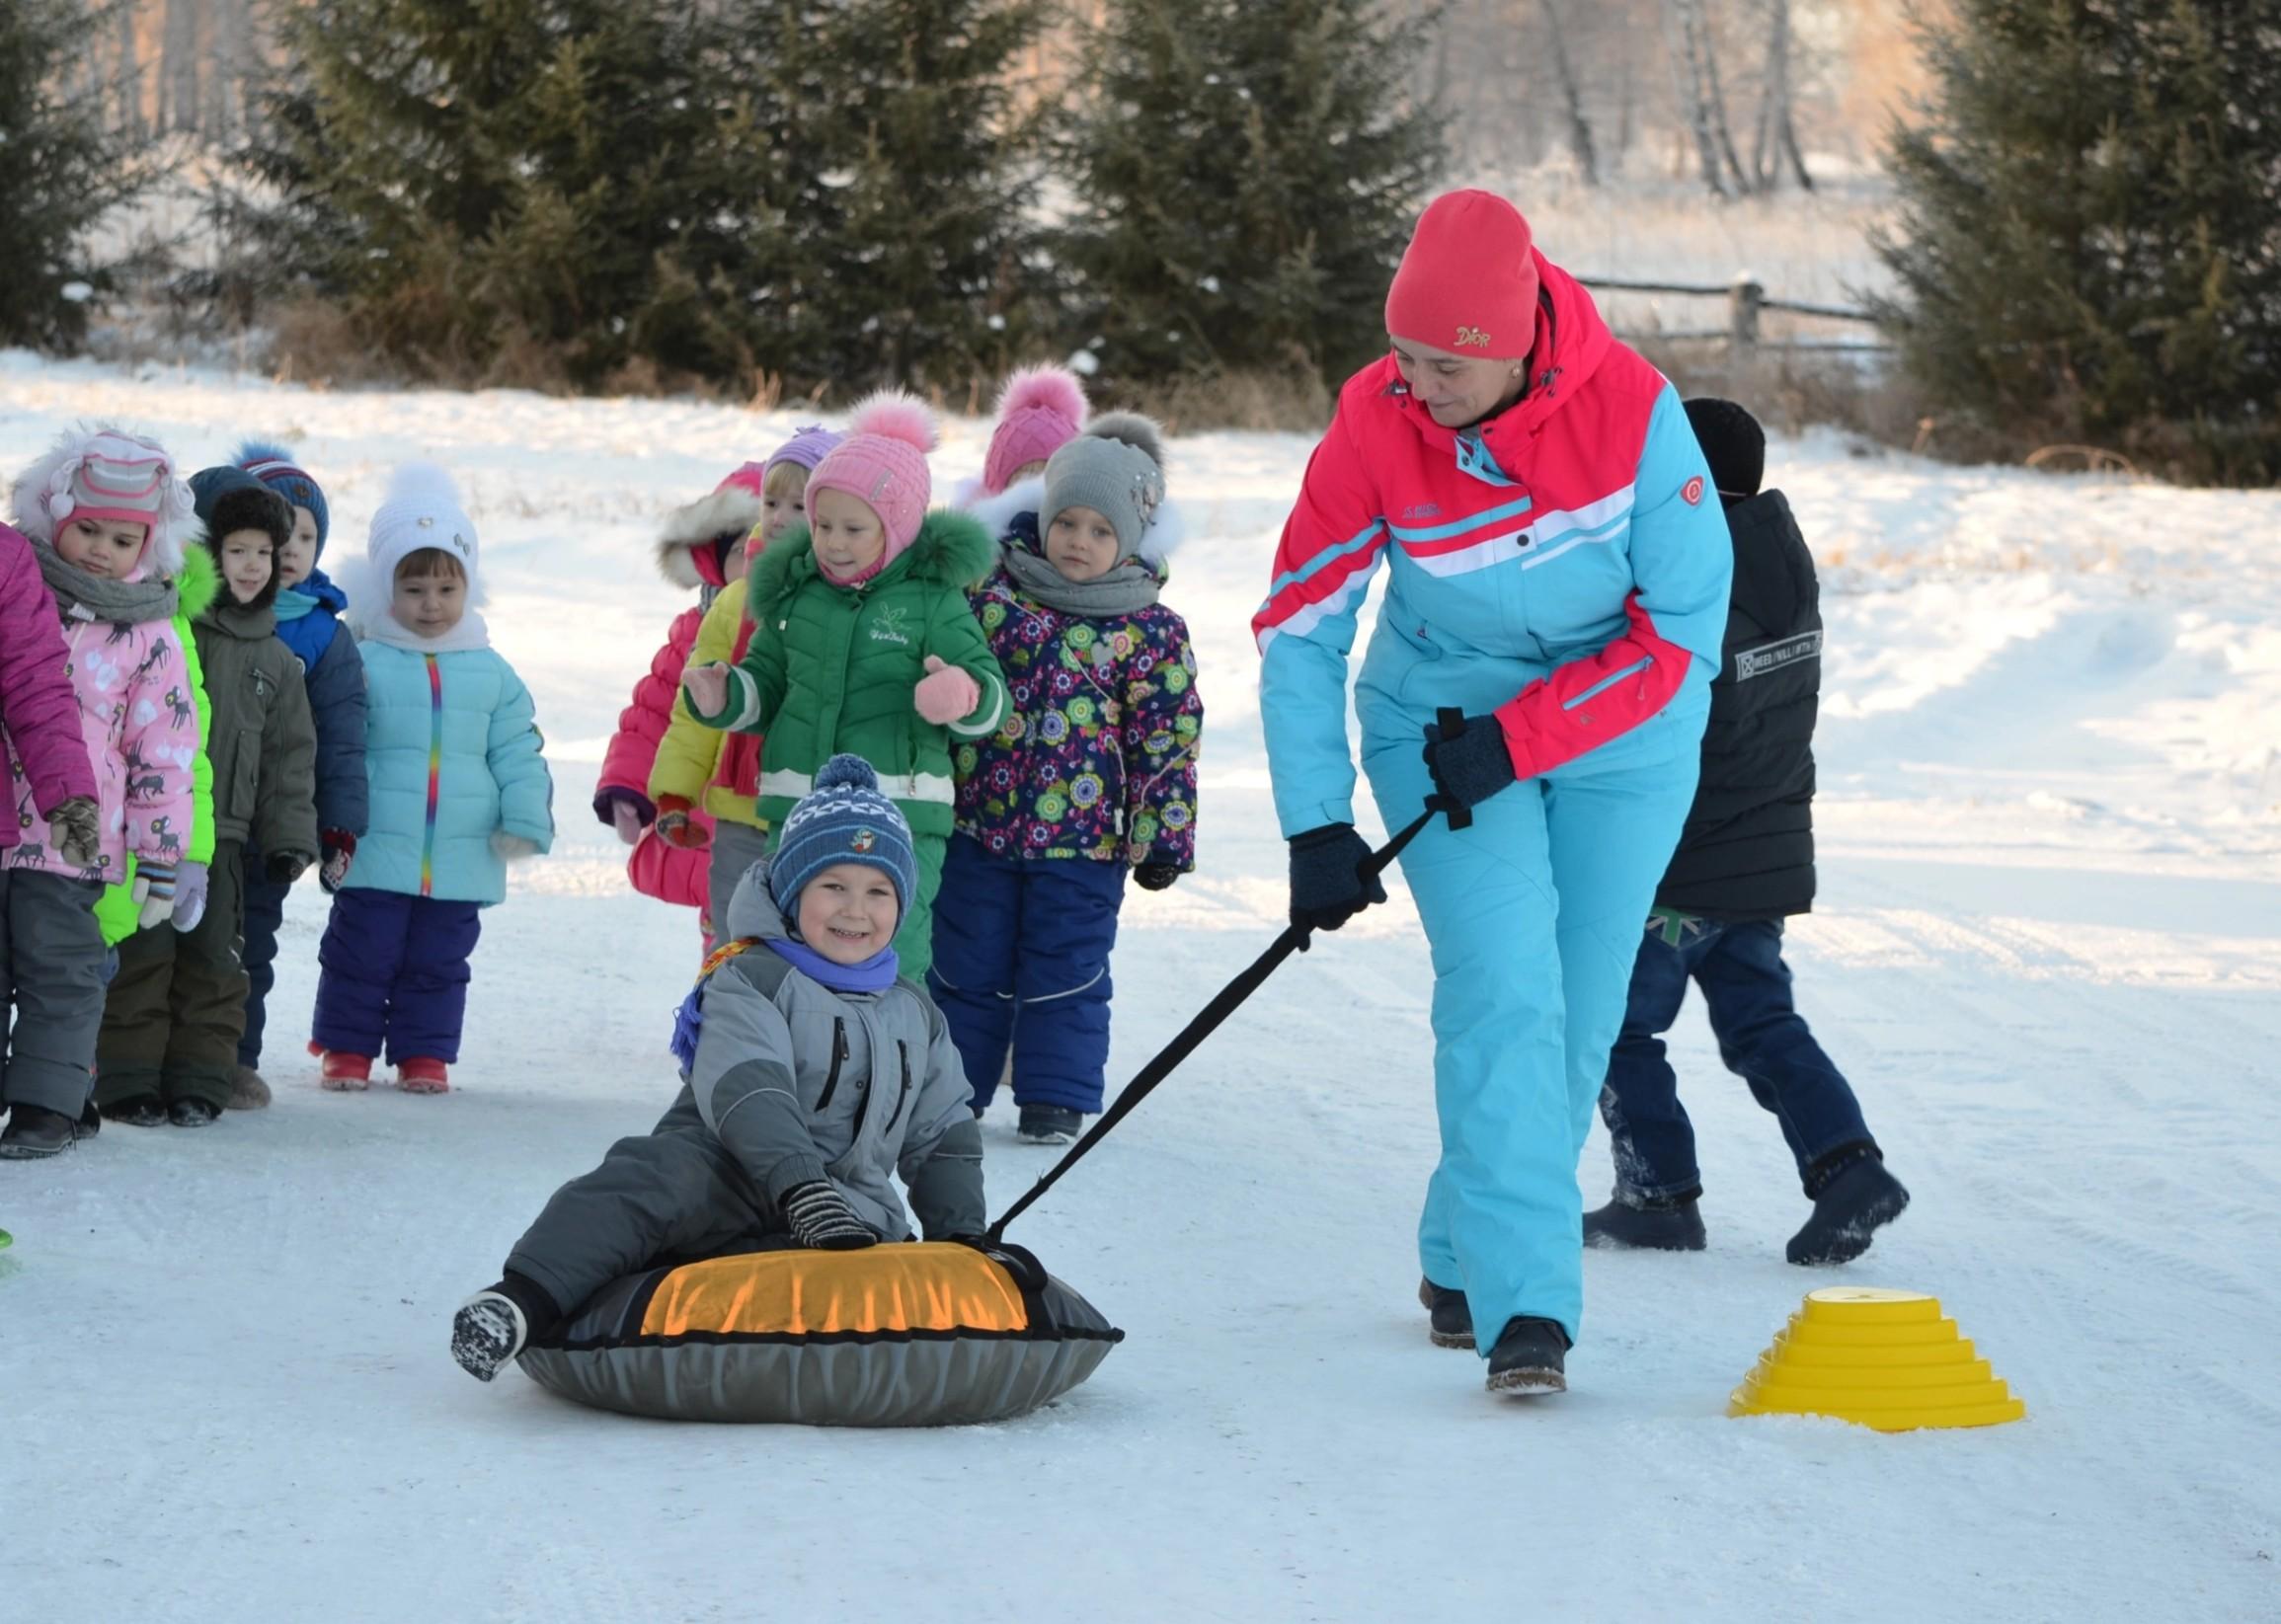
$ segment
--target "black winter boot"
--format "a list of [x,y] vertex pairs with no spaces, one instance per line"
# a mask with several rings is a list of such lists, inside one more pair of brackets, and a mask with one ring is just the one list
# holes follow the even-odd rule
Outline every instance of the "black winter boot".
[[1489,1393],[1525,1397],[1543,1393],[1565,1391],[1564,1354],[1570,1343],[1558,1323],[1543,1318],[1517,1317],[1508,1321],[1489,1357],[1486,1385]]
[[1437,1347],[1470,1350],[1475,1348],[1475,1337],[1467,1300],[1463,1291],[1435,1285],[1430,1279],[1422,1278],[1419,1290],[1419,1301],[1430,1313],[1430,1340]]
[[1026,1104],[1019,1107],[1017,1136],[1022,1142],[1049,1145],[1072,1143],[1083,1131],[1083,1116],[1075,1110],[1051,1105]]
[[142,1094],[113,1102],[100,1108],[103,1118],[136,1126],[150,1127],[164,1124],[170,1120],[165,1102],[157,1094]]
[[75,1120],[68,1115],[30,1104],[18,1104],[13,1108],[5,1129],[0,1129],[0,1158],[30,1160],[53,1156],[70,1147],[77,1136]]
[[220,1109],[207,1100],[183,1096],[171,1102],[168,1108],[168,1119],[174,1125],[192,1127],[210,1125],[218,1120],[221,1114]]
[[1650,1199],[1629,1195],[1618,1187],[1606,1206],[1583,1214],[1583,1244],[1595,1248],[1681,1251],[1704,1251],[1707,1239],[1695,1195],[1669,1199]]
[[1909,1193],[1883,1166],[1880,1154],[1868,1149],[1847,1160],[1826,1176],[1814,1198],[1813,1214],[1787,1244],[1786,1257],[1794,1266],[1841,1264],[1854,1260],[1869,1248],[1875,1230],[1898,1217],[1910,1202]]

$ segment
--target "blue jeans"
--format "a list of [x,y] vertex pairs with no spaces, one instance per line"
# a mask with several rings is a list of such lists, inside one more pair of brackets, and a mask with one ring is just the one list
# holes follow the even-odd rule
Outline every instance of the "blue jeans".
[[1697,1195],[1700,1185],[1693,1134],[1662,1038],[1677,1019],[1691,978],[1700,987],[1724,1065],[1745,1081],[1757,1103],[1775,1116],[1805,1184],[1810,1168],[1833,1152],[1873,1143],[1854,1094],[1793,1007],[1790,972],[1781,958],[1781,921],[1720,922],[1686,920],[1677,945],[1667,939],[1660,914],[1639,941],[1624,1020],[1612,1052],[1599,1110],[1610,1132],[1618,1185],[1625,1193],[1652,1200]]

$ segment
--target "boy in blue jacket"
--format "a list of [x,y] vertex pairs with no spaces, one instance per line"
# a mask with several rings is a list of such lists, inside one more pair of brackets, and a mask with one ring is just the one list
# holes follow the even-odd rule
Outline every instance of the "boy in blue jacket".
[[[348,598],[320,567],[329,531],[329,507],[323,491],[285,446],[249,439],[231,460],[286,501],[293,513],[293,530],[277,557],[276,635],[293,653],[300,666],[316,731],[315,797],[322,850],[319,882],[328,893],[337,891],[367,824],[367,794],[364,767],[365,705],[363,661],[339,620]],[[258,1069],[264,1043],[267,998],[274,984],[277,938],[289,886],[269,880],[259,854],[250,843],[246,851],[243,962],[250,987],[229,1109],[266,1108],[273,1093]]]
[[341,883],[321,947],[313,1046],[323,1055],[323,1086],[336,1092],[366,1089],[374,1059],[386,1055],[408,1093],[442,1093],[459,1050],[480,909],[505,899],[507,861],[545,852],[552,843],[551,785],[529,690],[490,644],[483,618],[470,606],[478,590],[476,533],[447,475],[431,464],[400,468],[369,531],[369,606],[358,611],[366,691],[365,764],[370,815],[353,867]]

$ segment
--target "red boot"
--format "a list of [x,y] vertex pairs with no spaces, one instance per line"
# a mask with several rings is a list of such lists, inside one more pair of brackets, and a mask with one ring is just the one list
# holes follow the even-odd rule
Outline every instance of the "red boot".
[[363,1091],[369,1087],[372,1060],[370,1056],[336,1050],[324,1050],[320,1086],[329,1091]]
[[433,1057],[409,1057],[397,1062],[398,1083],[405,1092],[420,1094],[439,1094],[448,1091],[449,1085],[446,1062]]

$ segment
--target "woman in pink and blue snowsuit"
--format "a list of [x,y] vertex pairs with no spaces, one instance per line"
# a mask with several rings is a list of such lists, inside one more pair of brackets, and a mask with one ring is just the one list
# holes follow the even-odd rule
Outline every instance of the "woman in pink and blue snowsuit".
[[[1386,825],[1406,825],[1430,803],[1471,811],[1467,828],[1434,818],[1401,863],[1433,951],[1436,1096],[1442,1147],[1419,1221],[1422,1290],[1436,1343],[1483,1351],[1492,1392],[1557,1391],[1583,1307],[1578,1165],[1621,1017],[1640,926],[1689,810],[1727,609],[1731,550],[1702,455],[1672,385],[1610,334],[1583,288],[1534,250],[1526,221],[1504,198],[1471,190],[1442,195],[1424,213],[1387,297],[1390,354],[1348,381],[1281,540],[1271,591],[1253,624],[1262,655],[1261,704],[1277,812],[1291,848],[1291,918],[1304,928],[1333,930],[1382,892],[1359,872],[1369,847],[1353,826],[1354,756],[1345,722],[1350,652],[1367,583],[1382,562],[1391,576],[1356,689],[1363,766]],[[1464,715],[1455,735],[1436,726],[1445,708]]]
[[1001,538],[1002,566],[971,596],[1009,686],[1010,716],[994,735],[956,749],[956,821],[936,909],[930,989],[946,1015],[981,1115],[992,1096],[1010,1048],[1019,1136],[1033,1143],[1068,1142],[1102,1105],[1110,1027],[1110,963],[1128,871],[1145,889],[1162,889],[1194,867],[1197,751],[1203,713],[1187,627],[1158,597],[1179,525],[1164,493],[1160,431],[1146,418],[1113,413],[1053,453],[1043,474],[973,509]]

